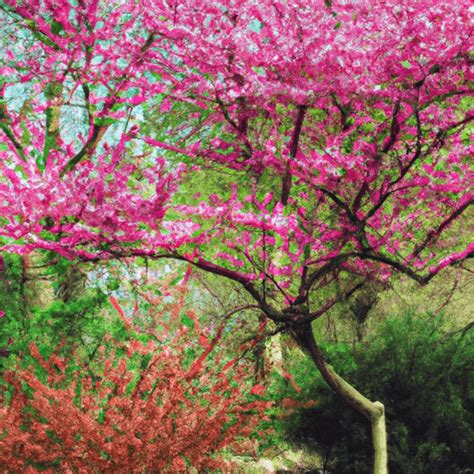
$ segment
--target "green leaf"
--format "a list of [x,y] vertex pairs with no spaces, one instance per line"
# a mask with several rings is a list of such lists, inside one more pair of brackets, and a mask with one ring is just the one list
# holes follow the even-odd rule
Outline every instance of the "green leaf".
[[185,314],[184,313],[181,317],[181,323],[185,326],[193,330],[194,330],[194,326],[195,324],[194,322],[190,317]]
[[111,125],[117,122],[119,120],[109,117],[103,117],[95,120],[95,124],[100,127],[105,126]]
[[171,281],[169,284],[170,286],[174,286],[181,281],[183,277],[182,276],[178,276],[176,277],[172,280]]
[[53,20],[51,24],[51,32],[56,35],[58,35],[64,32],[64,28],[62,24],[59,22],[55,20]]

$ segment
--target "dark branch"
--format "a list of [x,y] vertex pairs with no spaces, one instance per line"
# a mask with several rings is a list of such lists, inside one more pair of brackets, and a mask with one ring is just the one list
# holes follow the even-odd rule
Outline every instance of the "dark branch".
[[392,117],[390,129],[390,134],[387,141],[382,150],[383,153],[387,153],[392,147],[395,143],[398,137],[400,130],[400,126],[398,122],[398,118],[397,117],[400,110],[400,101],[397,101],[394,106],[392,113]]
[[299,294],[297,298],[293,304],[295,305],[302,304],[306,302],[310,291],[313,285],[321,278],[327,275],[340,266],[340,264],[348,260],[354,254],[350,253],[345,254],[341,254],[335,257],[328,262],[320,268],[311,273],[306,280],[306,281],[301,284],[299,290]]
[[296,157],[303,123],[307,107],[306,105],[299,105],[295,121],[295,124],[289,148],[289,158],[286,164],[284,176],[282,178],[281,204],[285,205],[287,204],[292,185],[292,174],[290,168],[290,162]]
[[92,133],[89,139],[82,148],[63,168],[60,173],[61,177],[68,172],[74,169],[74,168],[86,155],[94,150],[100,140],[102,136],[105,132],[107,126],[99,125],[95,123],[92,129]]
[[348,120],[350,116],[351,111],[351,107],[349,103],[349,105],[344,105],[342,104],[334,93],[333,94],[332,92],[331,97],[335,106],[336,106],[339,111],[341,115],[341,124],[343,131],[345,131],[349,129],[351,124]]
[[426,237],[423,242],[416,247],[412,254],[413,256],[417,256],[432,242],[439,237],[443,230],[450,226],[454,220],[461,216],[467,208],[468,209],[474,202],[474,198],[469,200],[457,209],[448,217],[436,228],[429,231]]
[[23,161],[27,161],[24,150],[22,146],[15,136],[14,131],[10,128],[9,124],[12,121],[8,113],[4,95],[5,84],[0,82],[0,130],[2,130],[17,151],[18,155]]

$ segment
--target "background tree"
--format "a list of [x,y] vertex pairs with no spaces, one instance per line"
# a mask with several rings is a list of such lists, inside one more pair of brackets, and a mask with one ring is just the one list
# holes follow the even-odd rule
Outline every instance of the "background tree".
[[385,280],[399,272],[425,285],[446,266],[458,264],[473,255],[474,247],[460,231],[472,200],[470,104],[472,54],[470,50],[472,10],[467,2],[421,0],[401,5],[397,2],[279,1],[165,2],[42,2],[2,1],[3,41],[10,43],[2,62],[1,128],[3,135],[1,197],[2,234],[11,239],[10,249],[26,252],[35,248],[48,248],[68,257],[90,261],[135,256],[178,259],[242,285],[259,310],[282,329],[290,332],[303,350],[307,351],[329,385],[372,423],[376,472],[387,472],[383,404],[368,400],[332,370],[314,338],[311,323],[359,289],[366,278]]

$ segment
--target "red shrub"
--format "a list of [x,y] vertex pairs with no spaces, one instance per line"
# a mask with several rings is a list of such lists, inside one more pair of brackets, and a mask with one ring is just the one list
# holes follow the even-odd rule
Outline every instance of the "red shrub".
[[[171,342],[165,346],[158,342],[141,343],[134,339],[127,345],[125,355],[120,356],[120,346],[102,363],[103,371],[93,374],[85,366],[69,375],[67,361],[53,354],[47,361],[42,358],[35,346],[31,346],[32,353],[48,376],[47,384],[41,381],[41,375],[32,368],[6,372],[3,378],[14,388],[14,394],[8,404],[5,390],[0,408],[0,425],[3,432],[0,438],[0,458],[3,465],[8,465],[12,472],[35,472],[39,468],[48,468],[47,473],[53,471],[86,473],[99,472],[105,473],[180,472],[192,467],[199,469],[214,469],[226,466],[218,451],[223,448],[244,445],[261,420],[268,403],[258,398],[262,393],[260,385],[245,395],[247,369],[233,361],[226,363],[213,360],[212,365],[202,357],[209,354],[212,342],[203,347],[199,354],[189,361],[189,344],[185,340],[186,328],[181,327]],[[25,391],[25,384],[31,388]]]

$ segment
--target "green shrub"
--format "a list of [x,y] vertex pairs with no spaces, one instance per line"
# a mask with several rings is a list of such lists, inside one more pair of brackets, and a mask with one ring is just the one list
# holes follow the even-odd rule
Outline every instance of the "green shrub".
[[[107,334],[118,340],[123,340],[128,337],[123,323],[113,310],[111,316],[98,317],[99,312],[107,305],[107,296],[99,289],[85,287],[85,275],[75,270],[75,263],[47,253],[36,255],[38,269],[26,268],[21,256],[13,254],[3,253],[0,258],[0,380],[2,371],[10,365],[13,357],[25,357],[25,364],[28,360],[29,345],[34,342],[45,355],[60,344],[65,355],[73,350],[88,359],[92,358],[96,350],[103,342]],[[51,292],[42,302],[41,291]]]
[[[333,344],[324,346],[326,355],[336,370],[370,399],[382,401],[386,408],[389,442],[389,471],[394,474],[443,474],[467,472],[474,467],[474,455],[472,449],[474,445],[473,346],[473,332],[468,328],[452,333],[442,332],[442,318],[412,313],[389,319],[368,340],[353,347],[346,344]],[[332,392],[307,360],[305,365],[299,361],[294,368],[295,379],[302,388],[304,395],[318,401],[317,407],[303,411],[286,426],[293,440],[319,452],[324,460],[325,466],[330,472],[362,474],[371,472],[372,451],[369,425],[366,420],[352,411]]]

